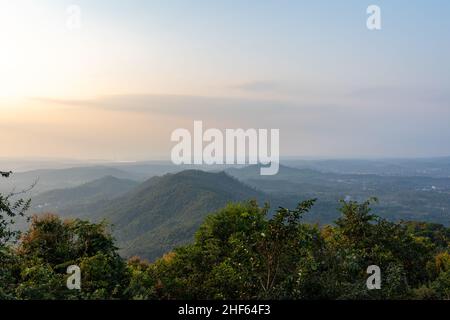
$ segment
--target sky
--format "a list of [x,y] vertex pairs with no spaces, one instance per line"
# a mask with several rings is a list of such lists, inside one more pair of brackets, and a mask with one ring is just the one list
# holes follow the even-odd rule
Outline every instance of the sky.
[[[450,7],[449,1],[376,1],[348,0],[344,1],[230,0],[190,0],[106,1],[0,0],[0,157],[52,157],[81,159],[128,160],[166,159],[170,157],[170,133],[177,128],[192,129],[194,120],[202,120],[206,128],[280,128],[281,157],[421,157],[450,155]],[[378,5],[381,10],[381,30],[369,31],[366,26],[368,5]],[[79,8],[79,25],[73,26],[74,9]]]

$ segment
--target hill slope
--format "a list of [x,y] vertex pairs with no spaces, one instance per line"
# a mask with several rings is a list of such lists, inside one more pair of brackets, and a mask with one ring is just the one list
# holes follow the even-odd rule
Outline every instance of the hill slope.
[[58,189],[42,193],[32,198],[32,212],[38,212],[47,211],[57,212],[63,215],[71,214],[72,216],[85,214],[84,208],[89,208],[101,202],[105,202],[122,195],[128,192],[140,184],[136,181],[125,179],[121,179],[111,176],[107,176],[96,180],[92,181],[73,188]]
[[18,191],[29,188],[33,183],[37,181],[37,183],[31,191],[27,195],[33,196],[51,190],[76,187],[82,184],[107,176],[111,176],[122,179],[139,180],[139,177],[125,171],[115,168],[104,166],[91,166],[87,167],[78,167],[63,169],[46,169],[15,173],[8,179],[4,179],[0,185],[0,193],[8,193],[14,189]]
[[138,255],[149,259],[153,259],[160,256],[174,247],[191,241],[195,232],[208,214],[224,206],[229,202],[244,201],[251,199],[255,199],[261,202],[268,200],[268,196],[244,184],[222,172],[218,173],[211,173],[194,170],[188,170],[174,174],[167,174],[161,177],[155,177],[150,179],[125,195],[114,200],[104,209],[93,210],[92,214],[88,217],[95,220],[105,219],[114,225],[115,235],[118,239],[122,254],[126,256]]

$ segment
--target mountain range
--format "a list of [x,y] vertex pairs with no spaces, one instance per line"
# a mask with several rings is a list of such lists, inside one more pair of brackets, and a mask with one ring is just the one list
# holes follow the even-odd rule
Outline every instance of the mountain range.
[[259,203],[270,202],[272,210],[280,206],[293,207],[301,200],[317,198],[317,203],[304,218],[307,222],[322,224],[332,223],[340,213],[336,210],[340,199],[361,201],[373,196],[378,197],[380,203],[373,208],[374,213],[392,220],[407,220],[426,221],[450,225],[450,178],[418,175],[409,176],[327,172],[318,170],[281,165],[278,175],[272,176],[261,176],[259,166],[233,167],[217,172],[207,172],[199,170],[187,170],[176,172],[176,168],[160,164],[152,169],[151,164],[137,165],[127,164],[117,168],[100,166],[53,170],[42,170],[20,173],[15,181],[33,180],[38,174],[45,183],[32,196],[33,213],[54,212],[66,217],[76,217],[97,221],[104,220],[113,225],[113,231],[124,256],[138,255],[153,260],[177,246],[192,241],[195,232],[206,216],[229,203],[256,199]]

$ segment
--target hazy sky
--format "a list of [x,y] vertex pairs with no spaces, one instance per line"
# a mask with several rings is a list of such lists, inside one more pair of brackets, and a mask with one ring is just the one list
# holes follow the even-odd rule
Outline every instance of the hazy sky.
[[[137,160],[170,157],[170,133],[181,126],[192,130],[192,120],[203,120],[205,127],[228,128],[280,128],[281,156],[354,157],[431,156],[450,155],[450,1],[349,1],[217,0],[79,1],[45,1],[0,0],[0,157],[54,157],[120,160]],[[370,31],[366,28],[367,8],[371,3],[381,7],[382,30]],[[75,4],[81,9],[79,30],[67,28],[69,6]]]

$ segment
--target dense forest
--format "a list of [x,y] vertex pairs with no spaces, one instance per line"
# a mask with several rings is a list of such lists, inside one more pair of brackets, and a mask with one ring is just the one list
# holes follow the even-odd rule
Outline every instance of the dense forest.
[[[0,299],[450,299],[450,229],[438,224],[415,222],[390,222],[371,213],[373,199],[363,202],[341,201],[340,216],[333,224],[320,226],[304,222],[304,218],[317,200],[302,201],[293,209],[279,208],[271,215],[268,204],[261,207],[254,200],[241,203],[231,203],[206,218],[190,244],[180,246],[151,262],[135,257],[125,260],[120,256],[109,227],[105,222],[93,223],[79,219],[64,219],[52,214],[31,217],[31,227],[21,234],[13,228],[15,217],[25,215],[30,205],[29,201],[13,200],[9,195],[0,195]],[[67,267],[71,265],[79,266],[81,273],[81,290],[67,288]],[[371,265],[379,266],[381,273],[381,289],[367,289],[367,268]]]

